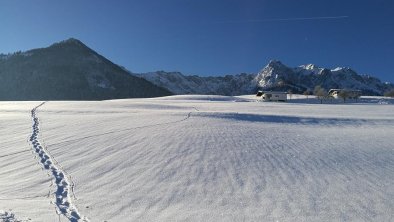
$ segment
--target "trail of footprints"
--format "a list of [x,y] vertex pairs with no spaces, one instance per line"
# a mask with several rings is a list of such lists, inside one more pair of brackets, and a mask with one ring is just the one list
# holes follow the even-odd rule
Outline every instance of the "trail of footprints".
[[64,171],[57,164],[46,149],[42,146],[38,138],[39,136],[39,120],[36,114],[36,110],[40,107],[46,103],[44,102],[39,105],[31,110],[31,115],[33,122],[33,131],[31,136],[30,141],[44,169],[49,171],[49,175],[54,178],[54,185],[56,186],[54,194],[55,196],[55,203],[58,213],[63,215],[68,218],[70,222],[89,221],[85,218],[82,218],[77,209],[72,203],[71,200],[72,185],[69,181]]
[[[55,203],[58,213],[63,215],[68,218],[71,222],[86,221],[90,221],[85,217],[82,218],[77,209],[71,202],[71,194],[73,191],[73,183],[69,181],[66,174],[57,163],[51,156],[47,150],[41,144],[38,138],[39,136],[39,120],[36,114],[37,109],[45,104],[45,101],[31,110],[31,115],[33,122],[33,131],[31,136],[30,141],[44,169],[49,171],[48,175],[54,177],[54,183],[56,187],[55,196]],[[189,112],[186,118],[170,123],[180,122],[184,121],[190,118],[192,112]],[[197,108],[193,107],[196,111],[200,111]]]

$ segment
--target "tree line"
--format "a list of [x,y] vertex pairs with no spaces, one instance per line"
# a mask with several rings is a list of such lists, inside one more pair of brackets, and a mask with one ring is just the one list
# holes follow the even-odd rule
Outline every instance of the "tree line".
[[[304,91],[303,95],[304,95],[308,98],[309,95],[315,95],[318,100],[320,100],[321,105],[323,102],[323,100],[331,98],[332,96],[328,94],[327,90],[321,86],[320,85],[316,85],[312,93],[310,90],[308,90]],[[344,103],[345,103],[347,99],[351,98],[358,99],[360,95],[355,96],[350,90],[343,89],[345,90],[340,90],[337,95],[338,95],[338,97],[342,99]],[[390,97],[394,98],[394,89],[392,89],[383,94],[385,95],[383,96]]]

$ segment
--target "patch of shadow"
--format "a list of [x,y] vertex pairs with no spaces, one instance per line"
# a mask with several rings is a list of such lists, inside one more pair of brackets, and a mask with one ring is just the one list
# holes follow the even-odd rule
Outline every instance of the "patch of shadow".
[[343,125],[357,126],[368,125],[390,125],[394,124],[394,120],[380,119],[368,119],[346,118],[329,118],[307,117],[290,116],[268,115],[253,114],[237,113],[197,113],[193,116],[203,117],[225,119],[237,121],[257,122],[274,123],[285,124],[318,125],[330,125],[334,126]]

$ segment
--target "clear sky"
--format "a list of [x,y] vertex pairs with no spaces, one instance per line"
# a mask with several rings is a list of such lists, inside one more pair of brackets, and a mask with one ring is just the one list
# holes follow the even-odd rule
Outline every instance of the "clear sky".
[[272,59],[277,59],[290,66],[312,63],[322,67],[333,68],[340,66],[350,67],[362,74],[370,74],[384,81],[394,82],[394,0],[207,0],[56,0],[0,0],[0,53],[5,53],[47,46],[59,41],[72,37],[77,38],[96,51],[114,62],[134,72],[146,72],[159,70],[172,71],[180,71],[185,74],[212,75],[235,74],[243,72],[256,73]]

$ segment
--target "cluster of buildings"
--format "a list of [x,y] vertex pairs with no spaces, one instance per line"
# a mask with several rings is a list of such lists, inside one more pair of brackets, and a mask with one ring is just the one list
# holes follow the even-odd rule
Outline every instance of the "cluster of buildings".
[[[327,94],[326,97],[330,98],[339,99],[357,99],[361,96],[362,92],[361,90],[338,89],[330,89]],[[258,91],[255,97],[259,97],[262,101],[286,102],[287,101],[287,97],[288,93],[287,92],[273,91]]]

